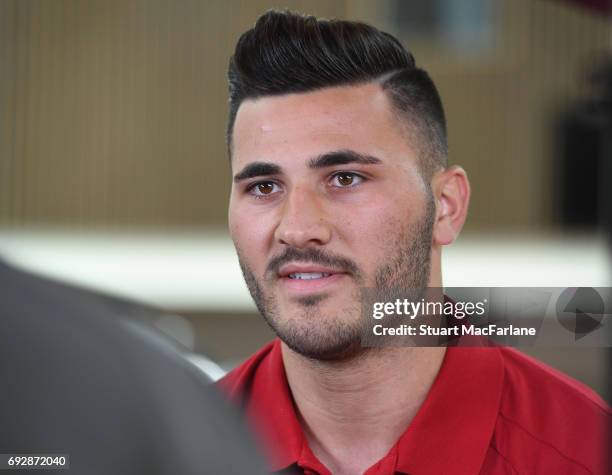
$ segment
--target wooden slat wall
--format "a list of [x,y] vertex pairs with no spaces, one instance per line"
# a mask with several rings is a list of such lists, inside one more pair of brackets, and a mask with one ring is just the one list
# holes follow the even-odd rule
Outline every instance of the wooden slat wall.
[[0,0],[0,220],[10,220],[13,215],[12,203],[15,192],[14,187],[13,169],[14,159],[15,109],[15,79],[15,58],[16,10],[15,5],[17,0]]
[[597,56],[610,55],[610,20],[567,2],[555,0],[514,0],[504,2],[499,11],[504,31],[496,47],[499,52],[493,64],[483,70],[442,73],[439,80],[443,96],[447,101],[449,121],[449,137],[453,161],[465,165],[473,182],[473,196],[469,220],[472,229],[489,228],[534,231],[554,228],[554,197],[553,192],[556,162],[554,128],[557,117],[573,101],[587,96],[587,75]]
[[[275,2],[258,1],[141,0],[0,0],[0,225],[52,224],[73,227],[91,227],[224,225],[229,187],[228,168],[223,135],[226,116],[226,64],[238,35]],[[416,51],[418,62],[430,68],[442,92],[449,120],[451,161],[465,165],[472,179],[474,194],[468,227],[475,230],[507,227],[537,230],[552,226],[552,119],[564,104],[586,92],[586,79],[579,76],[596,54],[610,52],[610,21],[566,2],[550,0],[506,0],[500,3],[500,24],[504,28],[493,64],[485,67],[449,63],[432,50]],[[358,0],[336,1],[283,1],[283,6],[328,17],[365,14]]]

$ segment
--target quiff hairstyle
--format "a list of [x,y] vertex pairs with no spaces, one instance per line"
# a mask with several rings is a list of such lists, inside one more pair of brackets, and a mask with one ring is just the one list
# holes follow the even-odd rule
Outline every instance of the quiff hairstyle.
[[288,11],[269,11],[258,18],[254,27],[243,33],[238,41],[228,69],[229,94],[229,115],[226,138],[231,157],[232,133],[238,110],[244,100],[294,93],[309,92],[328,87],[378,82],[390,98],[396,117],[403,122],[412,140],[416,141],[420,167],[424,177],[430,178],[435,171],[447,166],[447,141],[445,115],[437,89],[426,71],[416,67],[414,58],[395,37],[365,23],[336,20],[325,20]]

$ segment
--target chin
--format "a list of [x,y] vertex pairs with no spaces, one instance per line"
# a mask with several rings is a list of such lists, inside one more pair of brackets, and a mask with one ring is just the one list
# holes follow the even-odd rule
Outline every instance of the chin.
[[264,319],[280,339],[294,352],[310,359],[322,361],[341,361],[353,358],[364,351],[361,345],[362,328],[361,315],[361,305],[354,299],[349,298],[345,295],[340,295],[324,293],[314,293],[310,295],[297,296],[287,299],[277,299],[278,305],[273,308],[266,308],[267,312],[263,313]]
[[355,359],[363,354],[367,348],[363,348],[360,341],[355,341],[341,347],[330,348],[308,355],[307,353],[302,355],[306,357],[317,361],[334,362],[343,362]]
[[361,345],[361,332],[358,325],[351,325],[337,319],[332,321],[321,314],[307,318],[302,315],[280,325],[270,325],[277,335],[290,349],[299,354],[310,359],[324,361],[341,361],[353,358],[364,351]]

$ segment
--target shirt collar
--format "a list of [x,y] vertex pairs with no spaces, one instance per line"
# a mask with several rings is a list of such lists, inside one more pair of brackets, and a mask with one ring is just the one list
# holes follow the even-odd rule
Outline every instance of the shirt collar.
[[479,473],[492,437],[501,402],[504,372],[503,361],[497,347],[448,347],[440,370],[423,404],[407,430],[398,441],[398,458],[396,471],[413,474],[432,473],[453,473],[457,475]]
[[297,418],[292,396],[286,378],[279,339],[275,339],[270,351],[258,369],[258,373],[252,384],[250,397],[246,409],[249,419],[253,421],[256,429],[262,436],[272,471],[280,471],[296,463],[300,457],[304,443],[304,435],[300,424]]
[[[390,454],[396,461],[395,471],[418,475],[424,473],[453,473],[457,475],[478,473],[483,462],[493,433],[501,399],[504,373],[502,357],[496,347],[448,347],[440,370],[421,408]],[[253,384],[247,413],[257,426],[264,439],[273,471],[279,471],[297,463],[317,462],[309,449],[299,422],[285,374],[279,339],[273,343],[269,356],[263,360]]]

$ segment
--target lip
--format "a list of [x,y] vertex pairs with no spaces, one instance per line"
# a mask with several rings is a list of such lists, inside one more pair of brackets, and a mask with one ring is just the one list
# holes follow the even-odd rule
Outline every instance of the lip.
[[282,278],[288,277],[290,274],[299,273],[318,273],[337,274],[341,274],[345,272],[329,267],[322,266],[314,264],[305,264],[291,263],[293,264],[288,264],[281,267],[278,274]]
[[[292,293],[302,294],[307,294],[327,290],[332,286],[336,284],[348,276],[346,272],[331,268],[314,264],[289,264],[282,267],[278,274],[281,285],[286,289]],[[317,279],[303,280],[305,279],[292,279],[288,276],[295,273],[323,273],[331,275]]]

